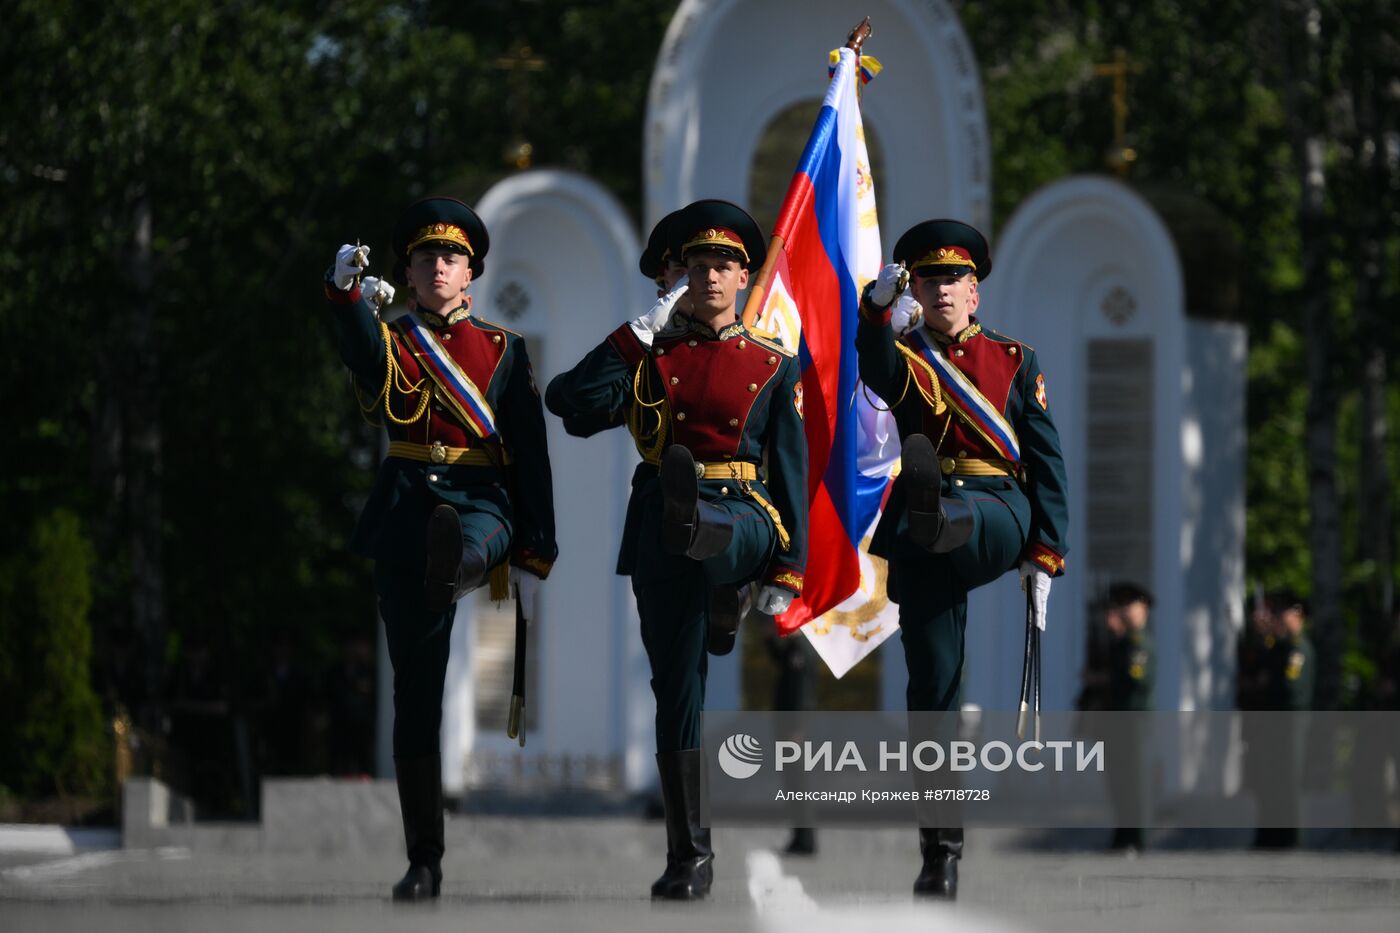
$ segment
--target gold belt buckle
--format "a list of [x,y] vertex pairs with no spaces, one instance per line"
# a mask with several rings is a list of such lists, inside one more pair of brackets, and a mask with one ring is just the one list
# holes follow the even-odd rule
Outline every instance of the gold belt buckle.
[[446,462],[448,454],[446,446],[438,440],[430,445],[429,454],[430,461],[436,464],[441,464]]

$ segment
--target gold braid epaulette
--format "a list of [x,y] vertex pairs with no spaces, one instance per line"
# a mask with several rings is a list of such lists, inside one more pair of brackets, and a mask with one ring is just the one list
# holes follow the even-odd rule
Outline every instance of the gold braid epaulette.
[[[643,399],[641,390],[642,374],[647,362],[644,359],[638,363],[632,381],[632,390],[635,403],[629,410],[627,425],[636,446],[644,461],[658,462],[667,441],[667,403],[664,394],[657,402],[649,402]],[[656,418],[656,427],[649,432],[642,421],[647,411],[652,411]]]
[[[397,363],[391,334],[387,325],[381,321],[379,325],[385,349],[386,361],[386,371],[384,383],[368,406],[357,397],[362,413],[366,418],[382,404],[385,415],[391,422],[401,425],[411,425],[422,419],[426,414],[433,392],[432,386],[427,378],[410,385]],[[392,411],[391,397],[394,388],[406,397],[418,391],[421,395],[416,411],[406,419],[400,418]]]
[[909,361],[910,366],[918,365],[928,374],[932,388],[931,392],[925,389],[920,381],[916,379],[912,380],[920,394],[932,409],[935,415],[941,415],[947,410],[947,403],[942,399],[941,387],[937,374],[930,364],[916,352],[900,343],[896,342],[895,346]]

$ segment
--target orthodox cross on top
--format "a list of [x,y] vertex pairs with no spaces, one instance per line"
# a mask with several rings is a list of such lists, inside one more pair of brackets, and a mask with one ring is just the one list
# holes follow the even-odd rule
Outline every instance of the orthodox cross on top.
[[1110,165],[1119,176],[1126,176],[1129,166],[1137,157],[1137,151],[1128,144],[1126,123],[1128,113],[1127,82],[1129,73],[1139,73],[1143,70],[1141,65],[1130,62],[1125,49],[1119,46],[1115,50],[1113,62],[1093,66],[1095,75],[1113,78],[1114,145],[1107,158]]
[[524,135],[521,129],[527,107],[528,84],[527,73],[543,71],[547,61],[536,56],[528,45],[517,43],[508,54],[495,59],[492,64],[495,69],[508,72],[509,92],[508,96],[510,120],[513,138],[505,153],[505,160],[519,170],[530,167],[533,156],[533,146]]

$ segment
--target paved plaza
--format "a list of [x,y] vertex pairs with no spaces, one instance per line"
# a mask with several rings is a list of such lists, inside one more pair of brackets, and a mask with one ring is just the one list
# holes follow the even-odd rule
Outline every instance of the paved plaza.
[[[782,828],[716,829],[717,871],[713,897],[697,905],[653,905],[647,886],[661,868],[665,832],[660,823],[626,817],[572,818],[457,816],[450,821],[443,898],[429,907],[393,905],[387,889],[404,867],[399,847],[386,839],[367,846],[298,851],[237,851],[240,846],[87,849],[68,854],[0,849],[0,931],[254,931],[313,930],[500,931],[729,930],[817,933],[827,930],[1092,931],[1393,931],[1400,927],[1400,857],[1379,837],[1367,848],[1312,849],[1277,854],[1213,847],[1224,840],[1196,839],[1193,848],[1153,849],[1135,858],[1065,845],[1095,841],[1094,836],[1039,838],[1002,831],[970,830],[959,902],[955,906],[913,903],[908,891],[918,865],[912,830],[820,830],[818,856],[800,859],[775,855],[786,835]],[[1162,846],[1182,843],[1160,836]]]

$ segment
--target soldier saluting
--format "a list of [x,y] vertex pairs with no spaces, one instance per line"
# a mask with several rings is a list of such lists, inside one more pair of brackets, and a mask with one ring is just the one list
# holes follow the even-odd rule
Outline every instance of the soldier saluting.
[[[968,592],[1017,566],[1033,598],[1035,622],[1043,630],[1051,577],[1063,573],[1068,518],[1065,474],[1057,433],[1049,412],[1044,378],[1032,347],[984,328],[977,320],[978,282],[990,275],[991,261],[985,238],[971,226],[954,220],[931,220],[914,226],[897,241],[892,258],[863,294],[856,340],[861,380],[894,410],[902,446],[902,469],[872,540],[870,553],[889,559],[888,597],[900,607],[899,621],[908,670],[907,704],[910,711],[957,711],[963,668]],[[961,827],[920,827],[922,868],[914,884],[915,895],[954,898],[957,890],[957,864],[964,843]],[[896,301],[908,276],[915,301]]]
[[[714,876],[710,831],[699,823],[702,775],[700,721],[707,668],[707,642],[716,653],[730,650],[739,612],[738,589],[759,581],[758,609],[771,615],[784,611],[802,587],[806,553],[806,458],[800,378],[796,359],[780,345],[747,329],[736,315],[736,297],[766,252],[758,226],[744,210],[725,201],[705,200],[684,207],[672,220],[669,250],[684,263],[689,281],[678,285],[648,313],[618,328],[570,371],[553,379],[545,395],[548,408],[567,422],[580,418],[627,423],[645,462],[634,477],[618,568],[632,579],[655,693],[657,758],[667,826],[667,866],[652,887],[652,897],[685,900],[706,896]],[[767,479],[758,468],[767,453]]]
[[396,901],[439,896],[444,839],[439,733],[443,687],[456,601],[491,578],[493,595],[506,597],[507,573],[528,617],[538,588],[557,556],[551,476],[542,408],[522,337],[472,314],[468,287],[482,275],[490,238],[474,210],[454,199],[434,196],[409,206],[393,228],[394,280],[413,289],[412,308],[396,316],[376,314],[377,298],[392,297],[393,288],[376,279],[357,280],[368,261],[368,247],[342,246],[325,283],[336,347],[352,374],[365,414],[382,418],[390,437],[389,450],[351,540],[351,550],[375,560],[374,579],[394,672],[394,758],[410,868],[392,890]]

